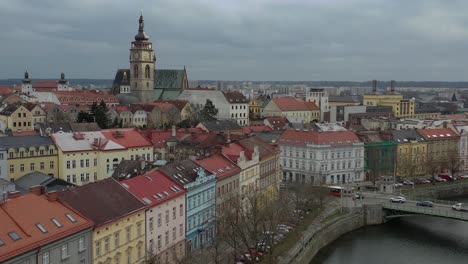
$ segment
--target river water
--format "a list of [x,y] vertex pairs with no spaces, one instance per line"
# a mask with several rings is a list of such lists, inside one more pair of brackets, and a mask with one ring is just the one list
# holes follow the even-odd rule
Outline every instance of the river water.
[[[459,263],[464,264],[468,263],[468,222],[424,216],[413,216],[392,220],[383,225],[365,227],[344,235],[322,250],[310,263],[315,264],[396,264],[455,264]],[[468,196],[460,199],[453,199],[468,204]]]

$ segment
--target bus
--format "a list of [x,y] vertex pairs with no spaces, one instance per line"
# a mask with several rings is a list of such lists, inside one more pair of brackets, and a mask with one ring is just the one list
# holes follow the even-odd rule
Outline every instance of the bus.
[[326,186],[328,190],[327,194],[333,196],[337,197],[341,197],[341,195],[349,195],[353,193],[354,192],[354,188],[350,187],[334,186]]

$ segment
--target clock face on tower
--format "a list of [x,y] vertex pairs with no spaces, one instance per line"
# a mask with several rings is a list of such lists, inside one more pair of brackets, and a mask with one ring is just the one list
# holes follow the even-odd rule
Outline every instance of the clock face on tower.
[[136,51],[134,54],[134,58],[137,59],[139,58],[139,55]]

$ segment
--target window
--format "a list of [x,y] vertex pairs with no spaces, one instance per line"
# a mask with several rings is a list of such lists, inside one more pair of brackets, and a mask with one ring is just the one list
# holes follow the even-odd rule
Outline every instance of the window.
[[89,159],[86,159],[85,163],[86,167],[89,167]]
[[149,230],[152,231],[153,229],[153,217],[150,217],[149,220]]
[[157,242],[158,250],[161,246],[161,235],[158,235],[157,240]]
[[9,168],[10,172],[10,173],[14,173],[14,166],[12,163],[10,166],[10,170]]
[[151,78],[150,71],[150,67],[151,66],[147,65],[145,67],[145,78],[149,79]]
[[62,260],[67,258],[69,257],[68,254],[68,244],[64,244],[63,246],[62,244],[61,255]]
[[165,244],[167,245],[169,242],[169,231],[166,231],[165,234]]
[[179,208],[180,214],[180,216],[183,216],[184,211],[183,208],[183,204],[180,204]]
[[70,214],[68,213],[65,214],[66,216],[72,223],[76,223],[77,222],[75,218]]
[[169,210],[166,210],[165,215],[165,223],[168,223],[169,221]]
[[36,227],[43,233],[47,233],[48,231],[40,224],[36,224]]
[[94,158],[94,166],[97,166],[98,160],[97,162],[97,158]]
[[9,158],[13,158],[14,156],[14,152],[9,152]]
[[138,245],[137,250],[138,259],[139,261],[142,257],[142,249],[141,245]]
[[141,222],[138,222],[137,225],[137,237],[141,236]]
[[54,162],[52,161],[51,160],[49,165],[50,169],[53,169],[54,167]]
[[101,254],[100,241],[97,241],[96,244],[96,248],[95,246],[96,252],[96,256],[99,256],[97,257],[101,256]]
[[20,172],[24,172],[24,164],[20,164]]
[[78,246],[78,251],[81,252],[85,250],[85,239],[84,237],[80,237],[79,239]]
[[131,251],[130,248],[127,252],[127,264],[131,264]]
[[40,169],[43,170],[45,169],[45,163],[44,162],[40,162]]
[[159,228],[161,225],[161,213],[159,213],[158,215],[157,224]]
[[66,163],[66,168],[69,169],[71,168],[71,162],[69,159]]
[[126,238],[127,242],[130,242],[131,238],[131,227],[127,227],[126,230]]
[[176,219],[176,207],[173,207],[172,211],[173,217],[173,219]]
[[56,218],[52,218],[51,221],[59,228],[61,228],[63,226]]
[[84,161],[82,158],[80,161],[80,167],[83,168],[84,166]]
[[44,252],[42,256],[42,263],[45,264],[49,264],[49,252]]
[[173,237],[173,241],[174,240],[176,239],[176,227],[173,227],[172,233]]
[[183,236],[184,231],[183,224],[180,224],[179,227],[179,236]]
[[109,238],[105,238],[104,243],[104,247],[105,253],[108,253],[110,249],[109,244]]
[[72,168],[76,168],[76,160],[72,160]]
[[116,232],[114,235],[114,242],[115,248],[118,248],[120,245],[120,232]]

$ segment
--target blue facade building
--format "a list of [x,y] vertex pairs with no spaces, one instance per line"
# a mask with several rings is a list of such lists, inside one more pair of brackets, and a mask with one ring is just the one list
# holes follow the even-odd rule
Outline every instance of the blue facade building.
[[216,175],[209,172],[190,160],[184,160],[184,161],[173,163],[160,168],[160,171],[169,177],[187,191],[186,196],[186,239],[191,250],[196,250],[210,245],[216,236]]

